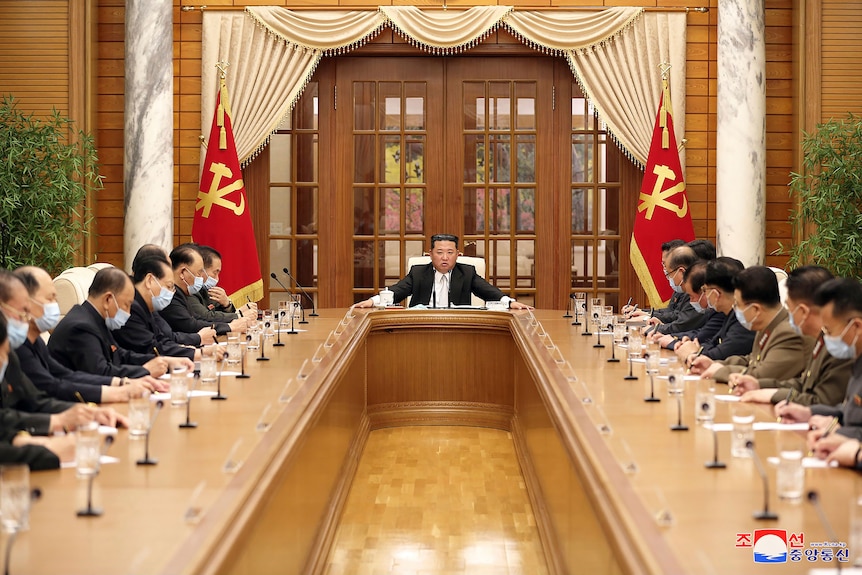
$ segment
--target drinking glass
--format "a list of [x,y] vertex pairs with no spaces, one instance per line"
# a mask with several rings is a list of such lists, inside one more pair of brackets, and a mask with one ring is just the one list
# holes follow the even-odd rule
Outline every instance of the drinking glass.
[[185,405],[188,401],[189,386],[187,368],[177,368],[172,371],[170,379],[170,385],[171,405],[176,406]]
[[29,475],[29,468],[27,464],[5,464],[0,466],[0,516],[4,533],[10,533],[27,530],[29,526],[29,514],[31,498]]
[[748,444],[754,440],[754,434],[753,425],[755,417],[753,408],[750,404],[744,403],[736,403],[731,406],[732,429],[731,444],[731,453],[732,457],[743,458],[750,458],[752,454]]
[[91,422],[87,424],[79,427],[76,432],[76,447],[75,451],[76,473],[77,477],[85,477],[96,474],[99,469],[101,438],[99,431],[99,424],[96,422]]
[[805,472],[802,463],[804,452],[802,438],[789,431],[778,431],[776,439],[779,455],[779,461],[776,473],[776,490],[779,498],[785,500],[796,502],[801,501],[804,491]]
[[238,333],[230,333],[227,337],[227,342],[226,351],[228,355],[226,362],[229,365],[235,366],[240,364],[241,360],[241,354],[240,337]]
[[[150,422],[150,405],[151,403],[149,391],[145,391],[141,397],[130,399],[128,415],[129,423],[129,433],[133,436],[142,436],[146,434],[148,430]],[[208,358],[212,359],[214,365],[214,358]],[[202,364],[202,373],[203,371],[203,362]]]
[[712,379],[701,379],[697,381],[695,397],[695,406],[696,420],[699,422],[710,422],[714,420],[715,414],[715,381]]

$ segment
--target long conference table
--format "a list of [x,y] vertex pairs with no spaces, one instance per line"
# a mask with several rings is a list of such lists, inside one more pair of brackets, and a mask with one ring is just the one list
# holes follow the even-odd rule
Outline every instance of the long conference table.
[[[655,392],[662,402],[644,403],[647,381],[642,363],[631,365],[636,381],[626,381],[628,363],[607,363],[612,351],[608,335],[601,349],[560,311],[390,310],[323,310],[296,334],[281,334],[282,347],[265,347],[266,361],[258,361],[259,352],[249,352],[245,361],[249,379],[221,378],[225,402],[193,397],[189,413],[198,428],[180,429],[186,409],[165,405],[151,431],[149,450],[157,465],[137,466],[144,444],[121,429],[108,453],[121,461],[104,465],[94,483],[94,504],[104,510],[101,517],[76,517],[76,510],[85,505],[86,484],[70,469],[33,474],[30,482],[44,493],[31,509],[30,530],[19,535],[12,551],[11,574],[321,574],[367,436],[372,429],[402,425],[479,425],[511,431],[551,573],[802,573],[836,564],[809,555],[819,542],[832,542],[811,504],[778,501],[774,494],[774,467],[764,461],[775,452],[774,431],[756,431],[756,448],[770,476],[770,508],[779,514],[778,521],[757,521],[752,514],[763,507],[762,481],[753,460],[729,457],[729,433],[717,433],[723,470],[706,469],[704,462],[713,458],[713,432],[695,423],[692,384],[688,382],[681,413],[689,431],[670,431],[677,418],[677,403],[657,379]],[[840,542],[849,543],[850,508],[862,485],[856,472],[839,469],[807,469],[806,488],[816,489]],[[754,563],[751,541],[756,529],[784,530],[802,550],[784,564],[765,566]],[[718,403],[716,421],[730,421],[728,404]],[[764,408],[757,417],[766,422],[772,418]]]

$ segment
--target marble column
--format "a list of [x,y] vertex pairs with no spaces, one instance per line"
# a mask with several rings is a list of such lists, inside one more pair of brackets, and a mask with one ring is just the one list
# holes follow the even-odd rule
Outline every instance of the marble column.
[[717,138],[716,171],[717,237],[719,254],[737,258],[747,266],[764,263],[765,253],[765,176],[766,172],[765,97],[765,47],[764,0],[718,0],[718,51]]
[[143,244],[154,243],[170,250],[173,242],[173,217],[172,210],[174,165],[173,132],[173,0],[125,0],[125,92],[124,143],[124,243],[125,267],[129,270],[135,253]]

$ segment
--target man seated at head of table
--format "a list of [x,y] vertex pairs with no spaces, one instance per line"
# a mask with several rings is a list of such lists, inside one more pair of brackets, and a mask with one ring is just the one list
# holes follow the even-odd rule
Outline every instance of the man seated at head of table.
[[[165,308],[171,302],[175,292],[172,271],[166,257],[160,255],[144,258],[136,259],[133,265],[133,280],[135,287],[135,294],[131,307],[129,320],[119,329],[113,332],[114,337],[122,347],[140,353],[152,351],[164,356],[175,357],[184,357],[190,360],[200,360],[203,351],[195,347],[179,345],[163,334],[154,317],[154,312]],[[214,347],[207,348],[207,353],[213,353]],[[220,357],[221,348],[214,352]]]
[[238,311],[229,298],[225,290],[217,285],[222,269],[222,261],[221,254],[211,246],[198,245],[197,248],[202,257],[205,277],[203,287],[195,294],[187,299],[192,312],[196,317],[210,321],[230,322],[238,318],[244,318],[251,320],[257,320],[257,305],[252,302],[244,303]]
[[116,426],[117,422],[124,423],[125,419],[110,408],[94,406],[79,402],[63,401],[50,396],[38,389],[22,371],[16,351],[26,340],[29,331],[30,309],[30,300],[26,289],[20,279],[7,270],[0,270],[0,308],[5,319],[9,345],[8,362],[4,379],[0,386],[0,407],[13,412],[8,421],[3,421],[4,433],[23,430],[33,435],[41,435],[74,429],[81,425],[94,421],[111,426]]
[[[172,341],[181,345],[188,345],[196,347],[215,343],[216,331],[210,324],[194,333],[190,333],[174,331],[168,323],[160,314],[157,310],[152,313],[153,320],[163,335]],[[150,257],[162,257],[171,265],[167,252],[162,248],[154,244],[145,244],[138,249],[133,260],[132,266],[133,274],[137,264],[140,260]]]
[[713,378],[718,382],[734,384],[733,374],[749,374],[758,378],[788,379],[797,376],[805,366],[813,341],[798,334],[790,325],[787,312],[781,304],[777,278],[772,270],[764,266],[752,266],[740,272],[734,279],[734,299],[733,310],[739,323],[745,328],[756,332],[753,346],[750,354],[731,356],[724,360],[715,361],[701,354],[691,362],[691,373]]
[[[27,463],[31,470],[57,469],[62,461],[70,461],[74,459],[75,445],[75,437],[71,433],[60,436],[38,437],[27,432],[19,433],[23,428],[16,427],[17,415],[13,410],[0,407],[0,464],[19,463]],[[5,385],[5,376],[9,363],[10,348],[5,315],[0,314],[0,384]]]
[[48,342],[48,350],[58,361],[69,369],[122,378],[124,384],[131,378],[138,378],[146,376],[160,377],[170,369],[182,367],[193,368],[193,362],[185,358],[174,358],[147,353],[139,353],[121,347],[112,335],[112,331],[119,329],[128,321],[135,290],[131,280],[123,270],[111,267],[97,271],[89,290],[87,300],[82,304],[74,306],[58,324]]
[[169,305],[160,312],[161,316],[165,319],[174,331],[192,333],[207,327],[213,327],[219,336],[231,332],[244,332],[247,327],[247,320],[243,318],[234,318],[231,322],[215,321],[198,317],[194,314],[190,304],[190,299],[202,289],[204,282],[204,265],[202,256],[194,244],[185,244],[175,247],[169,257],[173,268],[174,284],[176,288],[174,296]]
[[776,412],[784,422],[808,422],[810,429],[808,436],[809,446],[818,457],[835,460],[844,465],[858,468],[862,466],[859,442],[862,438],[862,285],[857,280],[848,278],[836,278],[825,283],[815,293],[814,304],[820,307],[823,326],[823,342],[827,351],[835,358],[852,361],[852,370],[843,402],[836,406],[817,404],[806,406],[794,403],[776,406]]
[[813,338],[815,342],[807,363],[801,374],[793,378],[781,380],[773,378],[757,378],[750,375],[733,376],[731,380],[734,385],[734,393],[742,396],[742,401],[769,403],[782,405],[788,402],[803,405],[821,404],[833,406],[839,404],[845,396],[852,369],[853,360],[834,358],[824,346],[822,329],[823,325],[820,307],[813,302],[817,289],[833,278],[832,274],[823,267],[810,265],[795,269],[788,274],[786,305],[791,326],[800,334]]
[[652,317],[647,320],[648,326],[644,329],[645,334],[659,333],[664,334],[670,334],[682,331],[697,329],[703,326],[706,320],[705,316],[697,311],[690,303],[690,296],[684,290],[683,285],[685,272],[698,261],[698,257],[691,247],[684,245],[672,249],[664,261],[664,272],[667,279],[676,296],[680,296],[677,300],[675,314],[663,314],[658,312]]
[[729,257],[720,257],[706,263],[701,291],[695,303],[704,302],[708,308],[714,312],[712,319],[720,321],[721,325],[717,332],[711,334],[707,326],[692,334],[679,334],[680,340],[672,344],[676,354],[685,365],[690,366],[696,357],[703,356],[712,360],[721,360],[736,355],[745,355],[751,352],[755,336],[754,332],[742,326],[733,311],[734,278],[745,268],[740,261]]
[[29,329],[26,340],[16,351],[23,371],[37,388],[58,399],[99,403],[127,402],[132,398],[141,396],[145,390],[152,391],[166,386],[150,376],[129,380],[129,385],[120,385],[123,378],[72,370],[59,363],[49,352],[41,334],[54,329],[60,318],[60,309],[56,299],[56,289],[50,275],[43,269],[33,266],[24,266],[14,272],[26,287],[31,302]]
[[[680,310],[688,301],[688,296],[681,292],[675,290],[666,307],[654,309],[651,312],[640,309],[635,305],[626,305],[621,308],[621,313],[632,319],[641,319],[645,320],[651,317],[656,318],[663,322],[671,321],[675,319]],[[667,259],[672,251],[676,248],[687,244],[681,239],[675,239],[661,244],[661,262],[662,268],[666,273],[667,263]]]
[[[486,301],[500,301],[511,309],[529,309],[529,307],[507,296],[476,273],[475,266],[457,263],[458,253],[458,237],[450,234],[436,234],[431,237],[430,264],[418,265],[412,267],[406,276],[390,288],[393,293],[393,301],[397,303],[411,296],[410,306],[448,307],[450,305],[470,305],[472,293]],[[373,307],[380,305],[379,294],[354,305],[359,308]]]

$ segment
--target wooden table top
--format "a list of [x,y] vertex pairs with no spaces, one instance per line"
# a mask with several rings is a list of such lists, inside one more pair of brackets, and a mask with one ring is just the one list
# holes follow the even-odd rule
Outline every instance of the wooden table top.
[[[20,534],[12,554],[12,573],[81,574],[158,573],[191,542],[202,543],[196,532],[209,522],[230,517],[253,486],[253,475],[224,473],[224,462],[236,444],[235,460],[256,460],[269,449],[267,434],[255,429],[263,410],[268,409],[268,422],[301,424],[303,402],[280,403],[278,399],[286,383],[339,323],[346,310],[321,310],[299,335],[282,335],[284,347],[266,349],[271,360],[259,362],[250,357],[246,366],[251,379],[222,378],[222,389],[229,399],[222,402],[193,398],[190,418],[198,423],[197,429],[178,429],[178,424],[185,420],[185,409],[165,406],[151,434],[150,454],[159,460],[158,466],[136,466],[143,444],[121,429],[109,454],[121,458],[119,463],[105,465],[95,481],[95,504],[104,509],[103,517],[79,518],[74,512],[84,505],[85,483],[70,469],[32,474],[31,484],[42,488],[43,498],[32,507],[30,531]],[[657,380],[655,392],[662,402],[644,403],[646,377],[642,363],[634,366],[638,381],[623,381],[628,365],[606,363],[611,352],[609,337],[604,336],[605,349],[592,348],[597,336],[585,337],[560,311],[548,310],[534,313],[577,375],[579,381],[560,391],[573,418],[586,412],[594,425],[610,427],[611,433],[601,435],[606,446],[593,446],[597,450],[609,450],[620,465],[635,461],[637,471],[624,476],[649,512],[667,510],[672,518],[670,526],[659,528],[663,539],[689,573],[747,573],[764,569],[753,562],[752,548],[737,548],[738,535],[768,528],[804,534],[804,549],[811,549],[810,544],[829,540],[811,504],[781,502],[774,496],[774,468],[765,459],[775,454],[774,431],[756,432],[757,449],[766,466],[772,492],[770,506],[780,515],[777,522],[754,521],[751,514],[763,506],[761,480],[751,459],[730,458],[728,432],[719,435],[720,458],[729,465],[725,470],[707,470],[703,463],[712,457],[712,432],[694,423],[692,384],[687,384],[682,416],[690,431],[672,432],[669,427],[676,414],[676,401],[669,401],[663,380]],[[862,482],[856,472],[839,469],[807,469],[806,489],[817,489],[840,542],[849,543],[849,504],[862,490]],[[834,563],[804,560],[770,567],[782,573],[800,573]],[[348,337],[363,338],[369,317],[359,311],[346,332]],[[195,491],[203,516],[199,524],[187,522],[184,516]],[[730,422],[729,404],[718,403],[716,421]],[[765,408],[757,414],[763,422],[772,418]],[[578,400],[588,392],[593,404],[585,405]],[[210,536],[201,552],[219,542]],[[348,353],[338,344],[332,354]]]

